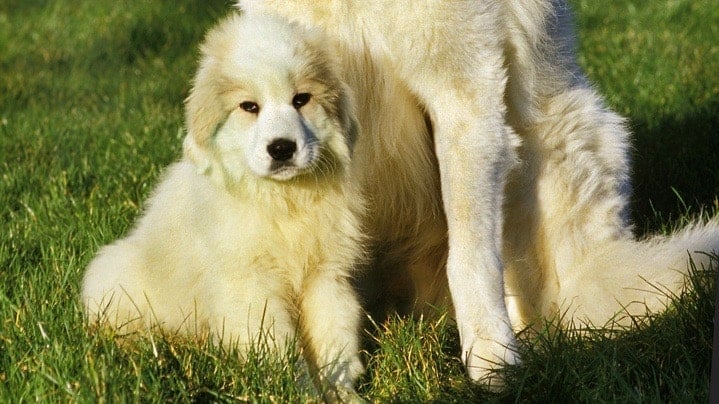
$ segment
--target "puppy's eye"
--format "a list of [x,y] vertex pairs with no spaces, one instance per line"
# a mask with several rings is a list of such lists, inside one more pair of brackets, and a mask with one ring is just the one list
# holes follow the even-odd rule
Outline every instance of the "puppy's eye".
[[294,108],[299,109],[310,101],[311,97],[311,93],[299,93],[294,96],[292,100],[292,104]]
[[250,113],[257,114],[259,111],[259,106],[257,103],[249,101],[244,101],[239,104],[239,107],[243,110]]

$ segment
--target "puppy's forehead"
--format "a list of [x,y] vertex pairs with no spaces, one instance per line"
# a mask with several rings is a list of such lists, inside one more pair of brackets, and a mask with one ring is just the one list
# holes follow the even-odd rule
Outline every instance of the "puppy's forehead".
[[275,80],[280,76],[290,76],[303,64],[303,56],[306,52],[307,44],[302,35],[286,22],[276,17],[250,14],[250,15],[232,17],[227,20],[216,30],[216,34],[208,37],[203,50],[211,57],[221,62],[223,73],[230,76],[250,74],[254,76],[266,74],[271,74]]

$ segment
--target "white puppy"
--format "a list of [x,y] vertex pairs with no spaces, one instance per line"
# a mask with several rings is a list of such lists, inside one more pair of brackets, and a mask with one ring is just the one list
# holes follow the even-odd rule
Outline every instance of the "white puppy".
[[[538,318],[569,310],[566,320],[576,319],[601,325],[625,307],[632,313],[661,309],[666,301],[647,281],[675,291],[682,287],[689,252],[719,250],[719,225],[694,226],[676,236],[637,242],[625,218],[630,189],[627,135],[622,119],[607,109],[585,81],[574,60],[569,7],[561,0],[393,0],[238,0],[241,9],[271,12],[328,33],[328,45],[340,53],[342,75],[357,95],[360,134],[353,158],[353,178],[363,190],[369,203],[365,224],[373,244],[373,283],[378,299],[411,306],[422,313],[430,303],[442,303],[450,291],[465,361],[472,379],[483,379],[496,361],[516,362],[514,329],[520,329]],[[709,256],[693,254],[698,266],[707,264]]]
[[350,282],[364,252],[358,216],[363,208],[362,198],[347,181],[354,127],[348,93],[313,36],[292,27],[275,16],[231,16],[209,32],[201,48],[202,60],[186,105],[188,134],[185,143],[185,158],[168,169],[149,202],[149,206],[129,236],[103,248],[87,268],[82,287],[82,297],[89,316],[127,331],[156,324],[167,330],[193,334],[209,332],[224,342],[244,348],[268,334],[279,347],[298,336],[311,365],[327,383],[349,390],[363,368],[358,355],[360,307]]

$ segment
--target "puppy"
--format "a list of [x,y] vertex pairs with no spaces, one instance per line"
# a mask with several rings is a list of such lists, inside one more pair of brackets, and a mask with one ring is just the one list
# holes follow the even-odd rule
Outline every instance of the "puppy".
[[346,180],[356,125],[351,114],[351,98],[314,36],[275,17],[252,14],[229,16],[208,33],[201,47],[201,62],[186,104],[187,133],[183,159],[169,167],[133,231],[125,238],[102,248],[85,273],[81,296],[89,317],[127,332],[154,325],[192,335],[208,332],[225,344],[246,348],[264,334],[272,336],[278,349],[299,337],[309,364],[322,382],[349,391],[363,368],[357,352],[361,310],[350,282],[363,255],[363,238],[358,217],[363,209],[363,199]]

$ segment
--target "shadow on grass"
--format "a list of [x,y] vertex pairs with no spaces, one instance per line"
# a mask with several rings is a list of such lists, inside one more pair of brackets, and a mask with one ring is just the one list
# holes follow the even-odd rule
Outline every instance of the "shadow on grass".
[[633,176],[634,192],[632,206],[633,218],[640,231],[645,230],[653,231],[659,229],[661,224],[678,218],[688,213],[696,215],[701,210],[711,207],[719,194],[719,100],[708,105],[695,108],[694,113],[686,116],[675,116],[653,121],[632,118],[633,144]]

